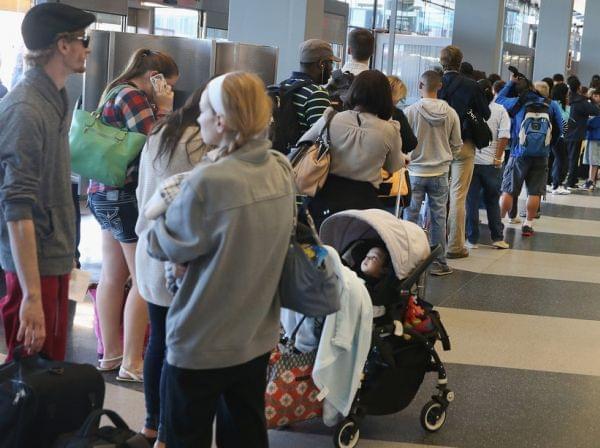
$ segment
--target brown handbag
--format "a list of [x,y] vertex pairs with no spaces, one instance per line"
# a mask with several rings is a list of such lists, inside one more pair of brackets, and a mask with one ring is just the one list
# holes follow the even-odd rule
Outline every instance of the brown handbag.
[[293,174],[298,193],[306,195],[313,198],[326,182],[330,167],[331,157],[329,150],[331,145],[330,132],[330,124],[335,113],[330,113],[322,130],[317,138],[315,142],[300,142],[296,150],[291,153],[289,157],[292,166]]

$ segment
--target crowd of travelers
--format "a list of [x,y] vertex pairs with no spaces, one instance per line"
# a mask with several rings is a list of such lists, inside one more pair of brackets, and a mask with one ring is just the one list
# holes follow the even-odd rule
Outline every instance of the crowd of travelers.
[[[522,236],[531,236],[543,195],[566,195],[575,189],[594,190],[600,163],[600,83],[597,78],[585,95],[578,77],[557,75],[534,83],[515,69],[507,83],[495,74],[487,76],[465,61],[460,49],[451,45],[440,51],[440,65],[422,73],[418,87],[421,100],[406,106],[407,86],[398,78],[369,68],[375,42],[371,31],[355,28],[348,37],[348,61],[336,71],[333,64],[341,62],[328,43],[314,38],[300,44],[298,68],[277,89],[291,95],[294,114],[285,142],[268,140],[274,106],[262,80],[252,73],[234,72],[215,77],[195,91],[180,110],[173,110],[173,91],[181,69],[171,55],[150,49],[136,50],[124,71],[107,85],[99,109],[104,124],[147,136],[143,150],[128,166],[124,185],[114,186],[93,179],[87,192],[89,209],[102,229],[102,269],[95,298],[103,351],[97,370],[116,373],[119,381],[144,383],[147,417],[141,433],[159,447],[210,447],[214,417],[218,414],[217,441],[234,435],[251,447],[268,446],[264,412],[265,373],[270,352],[279,338],[279,307],[276,290],[294,222],[295,196],[292,167],[284,155],[300,141],[313,141],[326,132],[331,158],[328,177],[307,205],[317,227],[332,214],[349,209],[390,209],[380,198],[383,174],[407,170],[411,193],[401,218],[426,226],[431,244],[444,247],[429,273],[440,277],[453,273],[446,259],[466,258],[480,243],[480,208],[485,208],[493,247],[506,250],[505,223],[519,223],[517,203],[525,183],[527,196]],[[18,344],[54,359],[65,359],[67,340],[67,291],[76,249],[75,211],[70,182],[69,121],[65,84],[71,74],[84,72],[91,41],[85,30],[95,19],[94,15],[63,4],[49,3],[33,7],[22,22],[29,69],[0,103],[0,254],[7,292],[0,305],[10,361]],[[159,191],[157,208],[157,189],[178,174],[177,192]],[[582,163],[590,166],[584,184],[579,185],[582,144],[587,141]],[[174,278],[174,289],[164,281],[169,274]],[[481,144],[482,128],[488,135]]]

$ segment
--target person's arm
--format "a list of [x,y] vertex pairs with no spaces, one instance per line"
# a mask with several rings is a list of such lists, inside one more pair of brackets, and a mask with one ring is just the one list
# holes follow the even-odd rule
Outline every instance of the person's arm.
[[16,272],[21,288],[23,297],[19,311],[20,324],[17,336],[17,341],[22,341],[27,353],[38,352],[42,349],[45,339],[45,323],[42,302],[41,284],[38,261],[34,221],[30,219],[7,222],[11,251],[16,268]]
[[42,304],[40,276],[37,251],[37,243],[33,213],[33,206],[38,201],[40,179],[43,173],[43,122],[34,108],[26,104],[20,104],[2,115],[3,128],[0,132],[0,161],[4,171],[3,180],[0,186],[0,202],[7,225],[11,250],[16,272],[23,295],[19,311],[20,321],[17,339],[22,342],[29,353],[41,350],[45,339],[45,324]]
[[149,230],[147,234],[148,244],[148,251],[151,256],[160,260],[183,264],[190,262],[209,252],[212,242],[212,231],[206,223],[203,202],[191,182],[187,181],[182,184],[181,191],[170,205],[165,216],[160,216]]
[[115,107],[120,108],[124,118],[126,126],[128,130],[148,135],[151,131],[157,119],[167,115],[172,110],[173,98],[173,93],[169,90],[156,98],[158,110],[156,115],[146,97],[136,89],[132,88],[125,88],[115,97]]
[[313,126],[324,114],[326,109],[331,106],[329,95],[325,90],[320,88],[313,92],[307,99],[304,108],[305,119],[310,126]]
[[450,132],[449,144],[453,154],[457,153],[463,145],[463,141],[461,135],[461,129],[460,120],[457,113],[454,109],[450,108],[449,115],[451,121]]
[[402,141],[402,149],[404,153],[408,153],[415,149],[418,143],[418,141],[412,129],[408,120],[403,111],[399,110],[397,116],[400,126],[400,133]]
[[506,110],[502,110],[502,112],[498,129],[496,152],[494,158],[494,165],[499,168],[502,164],[506,148],[508,144],[510,137],[511,125],[511,121],[509,116]]
[[402,151],[403,143],[400,136],[400,129],[398,129],[399,124],[395,121],[385,123],[390,125],[390,129],[388,141],[389,149],[384,163],[383,168],[390,173],[393,173],[405,166],[405,157]]

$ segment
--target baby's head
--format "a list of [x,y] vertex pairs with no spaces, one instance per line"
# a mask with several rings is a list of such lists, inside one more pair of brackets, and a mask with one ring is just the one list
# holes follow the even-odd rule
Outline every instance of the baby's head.
[[378,279],[383,277],[388,272],[390,263],[390,256],[384,246],[374,246],[368,252],[361,264],[361,269],[362,273],[370,277]]

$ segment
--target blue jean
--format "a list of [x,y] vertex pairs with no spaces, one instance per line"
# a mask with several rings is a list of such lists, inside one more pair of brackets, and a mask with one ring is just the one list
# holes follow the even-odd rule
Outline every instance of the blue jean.
[[475,165],[472,181],[467,196],[467,208],[466,231],[467,238],[470,243],[477,244],[480,236],[479,227],[479,208],[481,193],[483,191],[483,202],[487,211],[488,223],[492,241],[499,241],[503,240],[503,225],[501,221],[499,203],[501,183],[502,183],[502,169],[494,167],[493,165]]
[[430,241],[431,245],[441,244],[443,248],[443,252],[437,260],[442,264],[446,264],[446,259],[445,255],[447,243],[447,208],[449,189],[448,174],[431,177],[427,177],[413,176],[411,173],[410,178],[412,190],[410,206],[405,210],[404,217],[406,220],[419,224],[419,213],[423,202],[427,195],[431,218]]
[[166,441],[164,430],[165,413],[164,410],[165,383],[164,366],[166,362],[166,319],[169,308],[148,303],[150,326],[150,335],[144,359],[144,390],[146,406],[146,420],[145,424],[146,428],[155,430],[159,433],[158,437],[160,441]]

